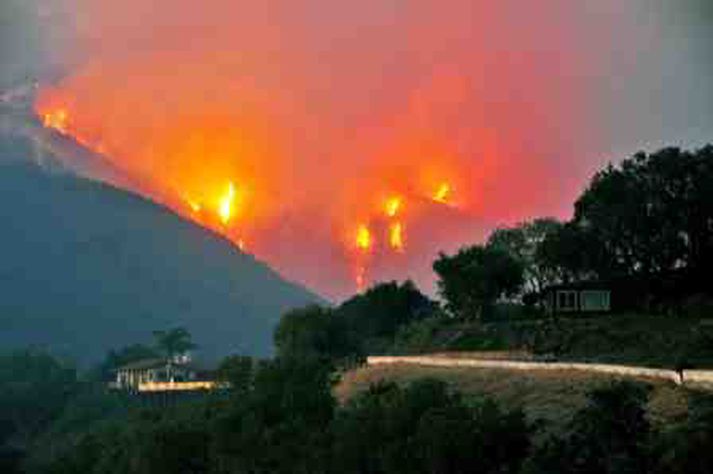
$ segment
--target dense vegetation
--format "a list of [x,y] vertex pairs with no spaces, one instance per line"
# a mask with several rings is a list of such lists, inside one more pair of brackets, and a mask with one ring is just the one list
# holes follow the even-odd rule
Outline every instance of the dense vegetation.
[[399,330],[409,324],[431,318],[437,318],[441,315],[438,305],[421,293],[411,282],[400,284],[394,282],[379,284],[369,289],[363,294],[357,295],[335,308],[328,308],[313,306],[291,310],[284,315],[277,327],[275,335],[275,346],[280,355],[293,357],[317,357],[326,359],[357,362],[363,355],[391,351]]
[[[102,379],[123,363],[149,356],[171,357],[193,346],[190,334],[181,329],[155,333],[157,347],[134,345],[110,353],[97,370],[81,375],[70,365],[38,351],[15,352],[0,357],[0,471],[10,473],[218,473],[545,473],[707,473],[713,469],[713,398],[694,394],[687,417],[669,426],[655,427],[646,416],[647,385],[618,382],[590,392],[587,403],[558,432],[527,419],[521,411],[505,409],[488,396],[466,398],[442,381],[426,378],[404,386],[386,382],[375,383],[343,404],[337,403],[332,390],[343,371],[371,353],[430,348],[498,349],[519,338],[535,352],[562,354],[625,351],[629,341],[643,336],[636,328],[625,341],[596,323],[574,334],[556,321],[527,321],[538,309],[525,303],[549,284],[584,278],[627,278],[659,282],[661,292],[649,307],[664,314],[655,321],[666,321],[695,296],[697,315],[705,314],[710,282],[700,277],[713,256],[713,209],[711,198],[713,147],[690,153],[672,149],[636,157],[598,173],[576,205],[575,218],[565,224],[546,218],[494,232],[487,243],[466,248],[451,256],[441,254],[434,265],[444,303],[443,309],[420,293],[410,282],[380,284],[334,308],[308,306],[286,312],[274,332],[275,359],[260,361],[237,355],[223,359],[216,374],[226,387],[193,400],[178,399],[153,408],[144,397],[106,391]],[[693,326],[671,341],[647,336],[641,342],[681,359],[708,353],[707,333]],[[496,325],[505,316],[526,319],[503,330]]]
[[331,393],[336,374],[322,360],[284,356],[261,362],[238,356],[224,361],[225,376],[234,383],[229,390],[193,400],[153,408],[139,397],[107,392],[93,384],[79,381],[74,370],[44,354],[26,352],[0,358],[2,472],[59,473],[350,473],[524,473],[580,472],[593,473],[704,473],[713,468],[713,398],[700,395],[692,397],[688,417],[673,425],[655,428],[644,413],[649,388],[645,385],[619,382],[592,391],[587,404],[566,423],[564,431],[553,432],[545,425],[528,421],[520,410],[506,410],[489,397],[465,398],[445,383],[434,379],[420,379],[405,386],[380,381],[340,406]]

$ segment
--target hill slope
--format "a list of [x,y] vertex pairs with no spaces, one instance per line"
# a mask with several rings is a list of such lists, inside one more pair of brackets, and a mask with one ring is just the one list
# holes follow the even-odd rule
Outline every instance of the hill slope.
[[4,349],[32,345],[48,346],[58,353],[76,358],[82,362],[96,361],[110,348],[150,339],[153,330],[183,325],[192,333],[203,354],[210,358],[233,352],[262,355],[270,352],[272,329],[282,311],[293,306],[319,301],[319,297],[282,279],[278,274],[213,233],[183,220],[163,207],[113,187],[59,172],[47,172],[36,166],[0,158],[0,346]]

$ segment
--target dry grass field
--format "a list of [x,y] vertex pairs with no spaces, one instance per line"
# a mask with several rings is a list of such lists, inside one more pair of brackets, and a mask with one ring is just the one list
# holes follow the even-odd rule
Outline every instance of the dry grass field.
[[[339,400],[343,403],[355,394],[367,388],[371,384],[382,380],[405,384],[426,377],[443,380],[471,400],[488,397],[495,399],[504,408],[521,408],[531,422],[537,421],[544,422],[548,431],[559,431],[575,411],[585,405],[587,392],[595,388],[604,386],[618,379],[610,375],[594,374],[572,371],[533,371],[529,372],[494,369],[432,367],[399,364],[393,365],[367,366],[345,373],[335,390]],[[676,422],[687,416],[689,391],[671,383],[658,380],[640,380],[651,387],[648,410],[650,419],[657,426]]]

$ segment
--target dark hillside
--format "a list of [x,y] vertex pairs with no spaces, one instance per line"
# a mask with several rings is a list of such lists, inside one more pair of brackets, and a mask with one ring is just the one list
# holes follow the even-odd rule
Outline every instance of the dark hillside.
[[207,358],[233,352],[262,355],[270,352],[272,330],[281,313],[288,308],[321,301],[319,297],[283,279],[264,264],[241,252],[224,239],[184,220],[162,207],[139,197],[106,185],[58,172],[48,172],[34,165],[0,158],[0,347],[7,349],[32,345],[48,346],[61,354],[77,358],[84,362],[95,361],[111,348],[149,339],[153,330],[182,325],[192,333]]

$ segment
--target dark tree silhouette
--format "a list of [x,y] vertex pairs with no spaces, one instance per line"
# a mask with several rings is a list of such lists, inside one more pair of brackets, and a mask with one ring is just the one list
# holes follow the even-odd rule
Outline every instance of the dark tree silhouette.
[[456,255],[450,256],[441,253],[439,257],[434,263],[433,267],[439,278],[438,285],[440,293],[446,301],[446,307],[452,314],[465,318],[482,318],[496,300],[502,296],[508,296],[516,294],[523,284],[523,268],[521,263],[506,252],[497,248],[485,247],[477,245],[462,249]]
[[488,247],[496,248],[504,251],[519,261],[523,267],[524,273],[524,285],[523,290],[527,292],[540,292],[546,285],[561,282],[561,275],[544,259],[544,255],[538,251],[545,240],[548,236],[557,232],[561,229],[563,224],[552,218],[539,218],[507,228],[498,228],[490,235],[487,243]]
[[179,327],[169,330],[158,330],[153,332],[157,348],[165,355],[167,359],[172,360],[176,357],[181,355],[197,347],[192,341],[190,333],[184,328]]

